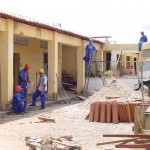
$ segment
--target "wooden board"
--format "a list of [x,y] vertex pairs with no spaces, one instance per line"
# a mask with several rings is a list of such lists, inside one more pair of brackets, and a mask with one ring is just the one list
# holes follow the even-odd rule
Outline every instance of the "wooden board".
[[78,98],[84,100],[88,99],[87,98],[80,95],[77,95]]

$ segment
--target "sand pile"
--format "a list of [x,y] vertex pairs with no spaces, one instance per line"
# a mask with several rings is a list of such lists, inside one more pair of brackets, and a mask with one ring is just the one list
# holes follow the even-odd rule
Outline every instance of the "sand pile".
[[[140,91],[134,91],[124,83],[121,81],[114,78],[112,78],[107,84],[107,85],[100,90],[94,93],[93,95],[86,99],[82,105],[85,107],[89,107],[91,103],[95,102],[96,101],[109,101],[113,99],[108,99],[105,97],[114,95],[117,96],[121,97],[116,99],[118,100],[116,101],[131,101],[140,100],[142,99],[142,95]],[[144,97],[145,99],[149,99],[149,97],[145,95]]]

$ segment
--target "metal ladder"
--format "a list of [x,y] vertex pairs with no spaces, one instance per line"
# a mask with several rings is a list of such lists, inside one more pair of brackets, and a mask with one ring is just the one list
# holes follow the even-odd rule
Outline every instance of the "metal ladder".
[[95,52],[94,52],[96,64],[100,74],[103,85],[104,86],[108,85],[107,84],[105,78],[103,74],[102,67],[102,62],[98,60],[98,57],[97,57]]
[[99,61],[96,55],[95,51],[92,51],[91,55],[90,56],[88,64],[86,70],[86,74],[84,86],[83,92],[86,93],[87,93],[90,76],[91,70],[92,59],[94,53],[94,55],[96,64],[100,74],[102,80],[103,86],[106,86],[107,84],[104,76],[102,70],[102,62]]

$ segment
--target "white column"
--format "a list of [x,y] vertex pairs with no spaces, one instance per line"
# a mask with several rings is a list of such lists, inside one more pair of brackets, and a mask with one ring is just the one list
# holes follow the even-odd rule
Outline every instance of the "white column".
[[53,94],[57,94],[58,88],[58,78],[57,80],[58,72],[58,48],[57,33],[54,33],[54,34],[53,38],[54,37],[52,41],[48,41],[48,95],[51,96]]
[[83,58],[85,54],[84,45],[84,41],[82,45],[82,46],[77,48],[77,93],[79,93],[83,90],[84,86],[85,78],[85,63],[83,59]]
[[11,20],[6,20],[6,31],[0,33],[0,93],[0,107],[1,109],[5,109],[10,103],[12,99],[13,93],[13,50],[13,21]]

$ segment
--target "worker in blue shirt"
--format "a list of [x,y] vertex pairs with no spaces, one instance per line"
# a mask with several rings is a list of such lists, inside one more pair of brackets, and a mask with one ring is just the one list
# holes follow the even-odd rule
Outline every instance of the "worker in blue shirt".
[[89,60],[90,62],[93,54],[93,51],[97,50],[96,49],[94,45],[92,44],[93,40],[91,39],[89,39],[89,44],[86,46],[85,51],[86,49],[86,54],[84,58],[82,59],[86,60],[84,61],[89,63]]
[[93,44],[92,45],[93,41],[92,39],[89,39],[89,44],[86,46],[85,51],[86,54],[84,58],[83,59],[86,63],[86,77],[91,69],[91,65],[92,61],[93,52],[97,50],[96,49],[94,45]]
[[27,95],[27,83],[30,83],[31,81],[30,82],[28,72],[30,69],[30,64],[26,64],[24,68],[25,69],[22,69],[19,73],[19,80],[18,84],[22,87],[22,94],[25,98]]
[[45,74],[44,75],[44,70],[43,69],[39,69],[38,74],[39,72],[40,79],[39,77],[39,82],[35,92],[34,93],[32,97],[32,104],[28,106],[36,106],[36,101],[39,96],[41,100],[41,105],[40,110],[45,109],[46,96],[47,90],[47,78]]
[[142,47],[142,43],[147,42],[148,42],[147,36],[145,35],[143,31],[141,33],[142,37],[141,35],[138,45],[139,52],[140,50],[141,52]]
[[17,85],[15,88],[15,92],[13,96],[12,107],[12,111],[13,109],[14,113],[19,113],[19,114],[23,112],[25,112],[26,107],[27,107],[28,100],[31,100],[27,98],[24,98],[24,95],[23,97],[21,93],[22,89],[21,86]]

